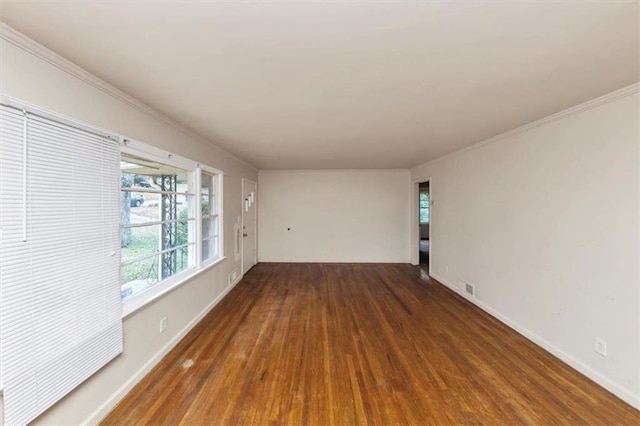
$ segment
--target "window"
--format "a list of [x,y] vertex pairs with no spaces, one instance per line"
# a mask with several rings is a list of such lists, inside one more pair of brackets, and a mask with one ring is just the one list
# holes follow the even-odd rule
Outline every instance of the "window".
[[201,175],[201,216],[202,226],[201,261],[205,262],[218,256],[219,238],[219,221],[217,193],[217,181],[218,177],[214,174],[203,171]]
[[122,298],[126,299],[142,292],[163,280],[195,266],[195,221],[193,172],[184,169],[126,154],[121,155],[121,194],[120,198],[121,236],[121,274]]
[[120,165],[120,225],[121,259],[120,268],[121,296],[125,315],[150,301],[205,267],[213,264],[222,258],[220,228],[221,188],[222,174],[216,170],[138,142],[127,142],[122,149]]
[[430,204],[430,199],[429,192],[420,192],[419,204],[420,212],[420,224],[429,224]]

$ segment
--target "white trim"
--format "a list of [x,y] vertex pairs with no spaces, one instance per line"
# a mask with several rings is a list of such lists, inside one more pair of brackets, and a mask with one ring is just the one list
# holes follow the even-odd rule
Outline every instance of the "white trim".
[[81,423],[83,425],[92,425],[97,424],[136,386],[169,352],[213,309],[235,286],[240,281],[241,275],[236,280],[221,293],[195,317],[181,330],[163,347],[136,372],[102,404]]
[[458,294],[471,303],[477,306],[489,314],[562,361],[577,371],[606,389],[627,403],[640,410],[640,394],[635,394],[616,383],[602,374],[596,371],[581,361],[570,355],[548,341],[500,313],[476,298],[471,298],[467,294],[457,287],[450,284],[443,278],[432,272],[428,274],[437,282]]
[[[197,162],[188,158],[175,154],[140,141],[129,139],[122,139],[121,149],[121,153],[129,154],[135,156],[140,157],[146,160],[152,160],[159,163],[184,169],[186,172],[195,173],[199,165]],[[191,190],[190,193],[195,194],[195,191]],[[163,191],[158,191],[157,193],[165,192]]]
[[155,110],[138,100],[73,63],[14,29],[4,22],[0,22],[0,38],[9,42],[93,87],[139,111],[152,116],[184,134],[192,138],[202,142],[241,163],[257,171],[258,169],[253,165],[220,147],[211,141],[169,117]]
[[209,166],[205,164],[199,164],[199,167],[206,173],[210,174],[214,174],[223,175],[224,173],[223,171],[213,167]]
[[387,173],[391,173],[406,172],[411,170],[411,166],[410,168],[380,168],[355,169],[351,168],[345,169],[260,169],[259,172],[260,174],[271,173],[282,173],[280,172],[309,174],[310,173],[317,174],[334,173],[338,172],[343,173],[359,173],[366,172]]
[[218,248],[218,253],[221,258],[225,258],[224,239],[225,232],[224,231],[224,226],[225,222],[224,217],[224,174],[220,171],[217,177],[217,188],[218,193],[216,194],[218,206]]
[[202,257],[202,242],[203,244],[202,232],[202,166],[197,163],[196,172],[194,176],[195,194],[195,204],[194,202],[196,226],[195,227],[196,238],[195,239],[196,243],[195,252],[195,262],[197,269],[201,269],[203,264]]
[[586,111],[640,92],[640,82],[638,82],[615,91],[569,108],[505,132],[481,141],[475,143],[465,148],[458,150],[446,155],[413,166],[412,169],[417,167],[424,166],[442,161],[463,153],[477,149],[492,143],[551,123]]

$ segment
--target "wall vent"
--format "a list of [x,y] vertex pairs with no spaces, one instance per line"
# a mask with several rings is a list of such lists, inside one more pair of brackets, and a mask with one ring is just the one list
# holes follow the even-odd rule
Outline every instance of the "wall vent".
[[463,281],[464,287],[465,292],[472,297],[476,298],[475,297],[475,287],[474,285]]

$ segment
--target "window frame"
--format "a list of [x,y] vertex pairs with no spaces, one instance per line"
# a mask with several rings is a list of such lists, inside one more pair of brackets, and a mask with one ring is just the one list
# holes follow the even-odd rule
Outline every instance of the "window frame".
[[[160,281],[149,288],[122,301],[122,317],[125,318],[145,306],[179,287],[191,279],[226,259],[223,249],[223,200],[224,196],[222,188],[224,172],[210,166],[200,164],[192,160],[137,141],[122,139],[120,154],[125,154],[183,169],[192,174],[194,201],[192,205],[195,210],[195,226],[191,232],[195,232],[195,260],[193,265],[179,272],[172,276]],[[210,258],[203,262],[201,258],[202,232],[201,197],[201,176],[203,171],[206,173],[216,175],[216,188],[218,200],[217,206],[218,212],[218,256]]]
[[[178,227],[185,221],[179,217],[168,220],[159,216],[156,220],[140,223],[120,223],[120,230],[128,229],[132,231],[136,229],[157,229],[157,239],[155,251],[125,260],[121,257],[120,261],[121,275],[124,267],[149,260],[157,264],[156,275],[157,281],[151,287],[164,280],[160,279],[164,254],[175,252],[183,253],[186,248],[187,258],[187,265],[182,270],[178,271],[174,275],[196,266],[195,257],[196,234],[195,229],[195,182],[194,171],[166,161],[151,160],[148,155],[142,156],[134,156],[121,150],[120,155],[120,175],[129,174],[135,181],[135,175],[123,167],[123,163],[135,164],[137,158],[177,170],[187,178],[188,189],[185,193],[174,188],[175,192],[158,189],[154,189],[127,187],[120,186],[120,194],[127,193],[157,194],[162,199],[164,195],[169,194],[173,196],[185,194],[186,208],[188,215],[186,221],[188,232],[188,242],[163,249],[161,241],[165,238],[163,231],[166,224],[175,223]],[[146,289],[138,293],[143,293]]]
[[[196,178],[197,182],[196,195],[197,200],[196,213],[196,219],[198,226],[197,230],[199,237],[198,243],[196,251],[197,261],[201,266],[205,267],[210,264],[215,263],[217,259],[224,256],[223,247],[224,249],[223,234],[223,199],[222,195],[223,189],[223,172],[209,166],[199,165],[199,171]],[[213,183],[215,202],[215,214],[210,208],[208,217],[217,217],[217,228],[215,234],[207,239],[212,239],[216,236],[218,240],[216,250],[218,256],[213,256],[206,259],[202,259],[202,244],[205,238],[202,232],[202,223],[203,219],[201,206],[202,198],[202,179],[203,175],[210,175],[213,179]]]

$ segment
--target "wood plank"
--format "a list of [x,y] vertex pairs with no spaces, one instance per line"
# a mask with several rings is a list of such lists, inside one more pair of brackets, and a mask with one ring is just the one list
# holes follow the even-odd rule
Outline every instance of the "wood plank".
[[[262,264],[258,264],[130,393],[103,421],[104,425],[141,424],[323,424],[332,425],[379,424],[567,424],[640,424],[639,412],[486,313],[428,277],[421,269],[405,264]],[[194,363],[188,368],[182,366],[188,359]]]

